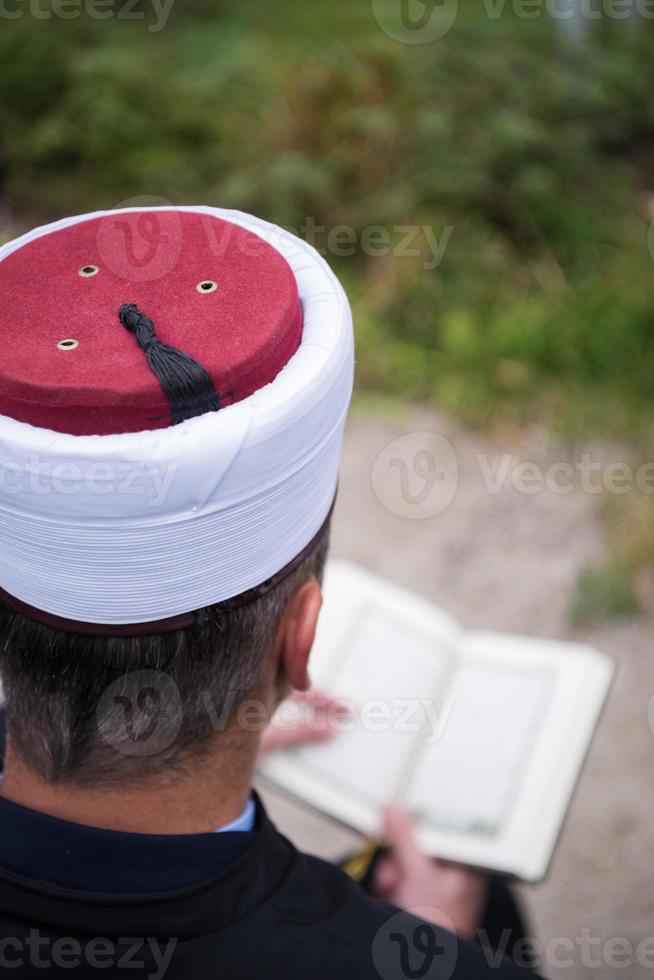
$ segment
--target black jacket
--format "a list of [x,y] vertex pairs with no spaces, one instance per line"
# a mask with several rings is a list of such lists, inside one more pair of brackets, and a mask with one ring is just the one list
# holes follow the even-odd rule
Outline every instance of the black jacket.
[[423,978],[474,980],[493,977],[502,980],[524,977],[526,973],[506,961],[492,964],[480,948],[457,940],[455,936],[372,899],[335,866],[301,854],[278,833],[260,807],[257,832],[251,847],[223,872],[204,883],[186,889],[152,895],[113,895],[67,890],[0,870],[0,965],[2,975],[25,978],[62,977],[107,978],[150,977],[154,980],[275,978],[281,980],[336,980],[417,980]]

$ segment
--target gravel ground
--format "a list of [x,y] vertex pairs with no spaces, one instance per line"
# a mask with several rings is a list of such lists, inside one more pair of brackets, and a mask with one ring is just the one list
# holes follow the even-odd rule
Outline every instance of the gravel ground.
[[[650,658],[653,622],[647,617],[574,632],[566,620],[566,610],[580,570],[603,556],[604,545],[594,478],[566,493],[556,488],[567,483],[570,470],[551,468],[562,461],[574,465],[586,454],[594,463],[620,457],[605,448],[583,447],[572,456],[559,449],[543,431],[506,432],[492,440],[462,431],[442,416],[419,409],[390,421],[355,414],[347,432],[333,540],[333,554],[356,562],[437,601],[469,627],[483,627],[542,636],[585,640],[617,659],[618,672],[546,882],[519,888],[531,916],[533,933],[550,951],[544,974],[569,978],[651,977],[654,971],[654,940],[637,950],[639,941],[654,935],[654,889],[649,885],[654,859],[654,780],[650,772],[654,740],[648,724],[647,707],[654,688]],[[352,835],[288,802],[266,795],[280,828],[308,850],[333,858],[352,844]],[[551,945],[559,938],[572,940],[573,949]],[[540,469],[514,470],[523,462],[534,464]],[[435,450],[438,465],[432,473],[430,450]],[[559,967],[553,957],[573,962]]]

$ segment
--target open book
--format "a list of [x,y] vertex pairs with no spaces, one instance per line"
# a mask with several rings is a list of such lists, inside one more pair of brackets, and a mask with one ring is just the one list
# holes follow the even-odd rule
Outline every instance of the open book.
[[587,646],[486,632],[465,632],[448,614],[423,599],[350,564],[331,562],[326,573],[325,600],[312,659],[312,675],[315,686],[349,703],[351,715],[332,741],[279,752],[265,761],[260,774],[275,786],[365,835],[378,834],[381,804],[392,799],[402,802],[417,818],[422,847],[435,856],[514,875],[530,882],[543,879],[612,676],[613,661]]

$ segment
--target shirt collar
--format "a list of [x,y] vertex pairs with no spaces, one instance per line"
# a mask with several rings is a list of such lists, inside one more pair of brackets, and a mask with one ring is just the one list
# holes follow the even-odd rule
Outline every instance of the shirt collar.
[[225,825],[217,829],[216,833],[235,832],[249,832],[253,830],[255,822],[256,810],[254,799],[250,797],[245,807],[240,815],[232,821]]
[[101,893],[151,893],[189,887],[219,874],[248,849],[257,835],[258,816],[255,801],[251,798],[239,818],[212,833],[172,835],[128,833],[97,828],[65,821],[0,798],[0,868],[31,879],[73,889]]

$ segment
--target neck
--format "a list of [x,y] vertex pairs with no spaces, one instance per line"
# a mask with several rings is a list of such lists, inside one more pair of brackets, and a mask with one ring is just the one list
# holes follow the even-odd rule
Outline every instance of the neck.
[[241,739],[235,743],[225,739],[224,734],[219,748],[185,765],[183,772],[164,773],[143,781],[113,786],[80,786],[69,782],[49,783],[28,769],[8,746],[3,777],[0,787],[0,796],[28,808],[71,822],[110,830],[146,834],[188,834],[213,832],[238,817],[244,809],[250,794],[258,746],[257,738]]

